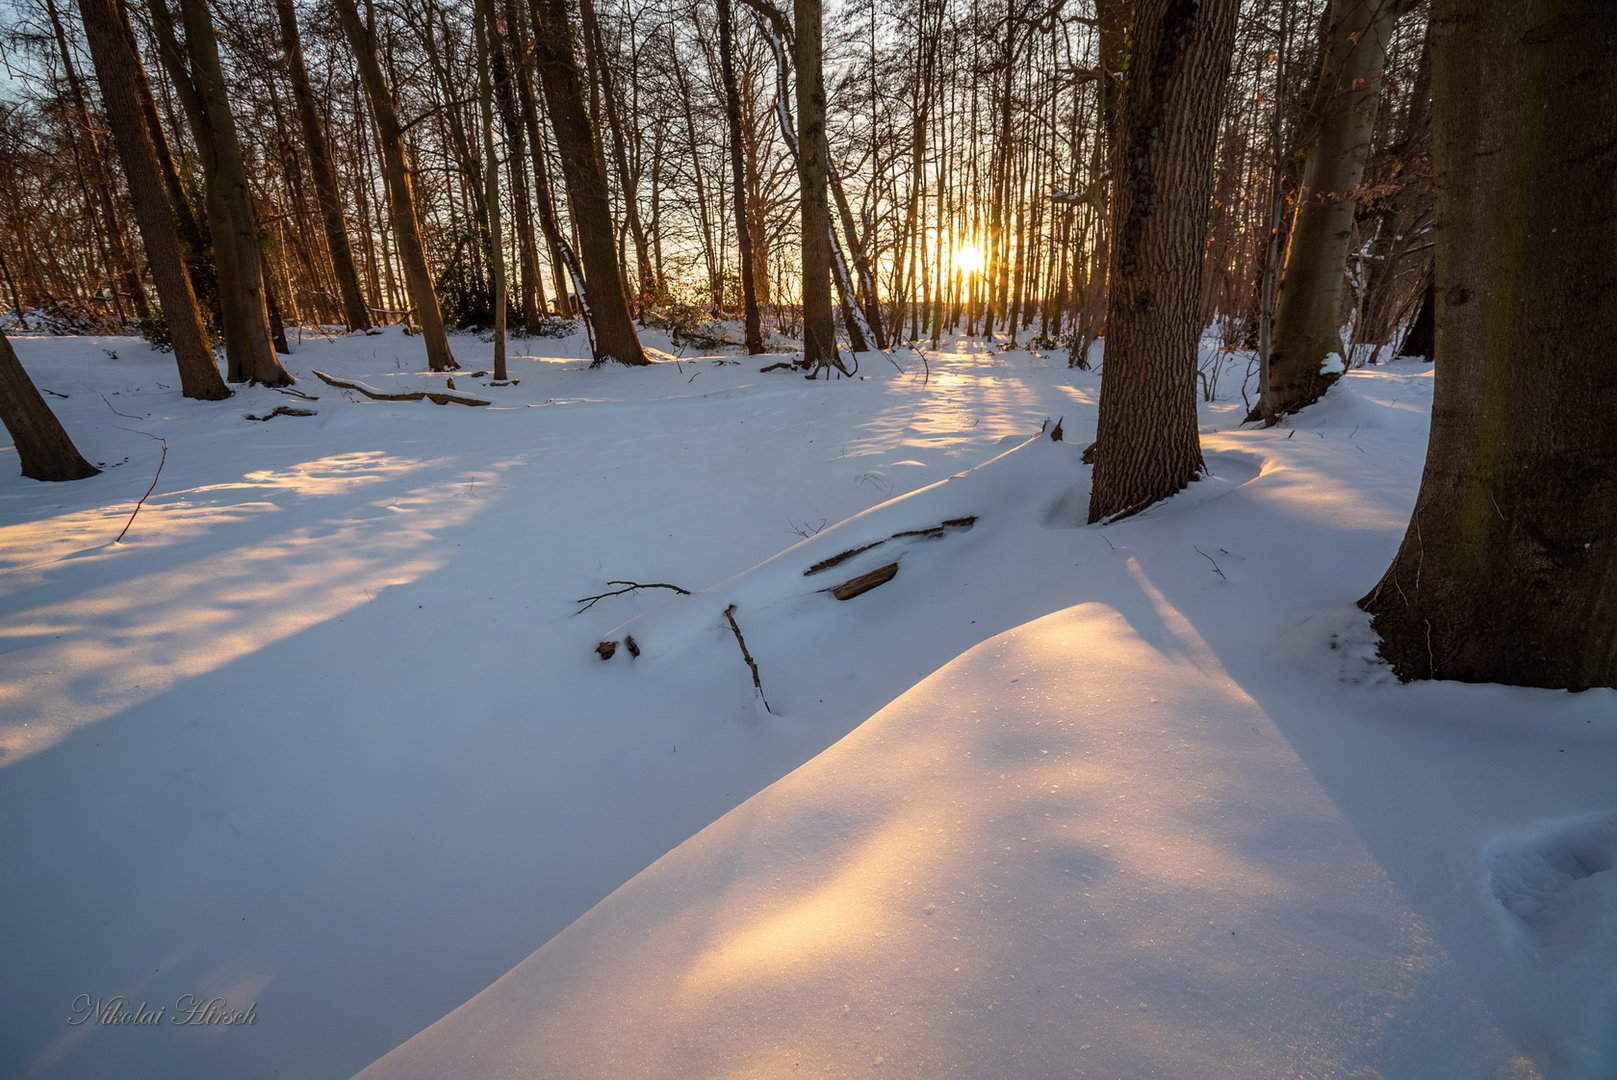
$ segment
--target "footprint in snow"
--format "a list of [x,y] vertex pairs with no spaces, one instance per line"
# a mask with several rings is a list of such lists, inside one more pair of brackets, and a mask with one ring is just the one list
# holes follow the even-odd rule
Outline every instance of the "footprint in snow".
[[1557,962],[1573,959],[1597,944],[1608,924],[1617,920],[1617,812],[1603,812],[1566,819],[1494,840],[1485,853],[1492,893],[1518,935],[1541,959]]

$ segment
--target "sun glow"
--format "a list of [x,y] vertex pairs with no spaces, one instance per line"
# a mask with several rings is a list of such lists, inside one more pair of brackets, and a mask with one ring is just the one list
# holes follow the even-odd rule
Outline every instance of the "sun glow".
[[974,243],[966,242],[957,247],[953,254],[953,265],[957,272],[968,276],[980,272],[984,265],[984,254],[981,248]]

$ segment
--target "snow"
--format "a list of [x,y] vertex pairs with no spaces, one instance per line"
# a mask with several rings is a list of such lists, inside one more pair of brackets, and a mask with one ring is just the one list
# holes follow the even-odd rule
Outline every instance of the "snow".
[[[863,358],[863,378],[824,383],[710,357],[589,371],[581,338],[513,342],[511,387],[456,372],[457,391],[495,402],[477,410],[369,400],[304,377],[315,368],[387,391],[439,389],[416,340],[390,334],[303,341],[288,362],[314,404],[254,388],[225,403],[184,402],[167,359],[128,339],[18,339],[18,352],[87,456],[114,466],[89,482],[37,485],[0,461],[0,866],[0,1073],[31,1075],[367,1075],[560,1077],[841,1075],[874,1068],[909,1076],[1610,1076],[1617,1073],[1617,694],[1394,682],[1353,605],[1391,559],[1414,498],[1430,409],[1431,367],[1413,362],[1351,372],[1290,427],[1243,430],[1238,386],[1201,409],[1211,477],[1137,518],[1098,529],[1082,525],[1099,378],[1050,357],[957,341],[927,357]],[[185,993],[256,1005],[251,1027],[68,1025],[79,994],[169,1006]],[[892,581],[844,603],[821,590],[896,560]],[[643,589],[573,613],[611,579],[680,584],[693,595]],[[109,544],[152,479],[161,446],[140,431],[168,440],[168,464],[122,545]],[[724,613],[732,604],[771,708],[764,711]],[[632,636],[641,652],[597,659],[595,643]],[[969,515],[977,521],[935,537],[893,536]],[[814,575],[809,566],[878,540],[878,545]],[[319,414],[248,422],[283,403]],[[488,366],[463,337],[462,364]],[[1066,443],[1039,435],[1062,416]]]

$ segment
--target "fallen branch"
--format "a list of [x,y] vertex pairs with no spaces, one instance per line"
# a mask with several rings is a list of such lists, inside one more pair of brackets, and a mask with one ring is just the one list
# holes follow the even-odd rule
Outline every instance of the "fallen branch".
[[761,685],[761,681],[758,667],[746,644],[733,613],[736,609],[736,605],[732,604],[726,608],[724,613],[742,653],[744,660],[750,671],[753,684],[767,713],[773,714]]
[[[121,543],[146,500],[155,489],[163,467],[166,462],[167,443],[166,439],[148,432],[137,432],[160,442],[161,446],[160,460],[152,482],[145,493],[137,503],[128,520],[113,542],[115,544]],[[133,431],[134,429],[123,429]]]
[[665,583],[640,583],[622,580],[609,580],[607,584],[626,586],[619,589],[581,598],[574,602],[583,605],[575,614],[588,610],[601,600],[626,594],[637,590],[658,588],[671,590],[681,595],[690,596],[691,592],[679,586]]
[[279,416],[285,416],[304,417],[317,415],[316,411],[285,406],[279,406],[265,415],[244,414],[245,419],[253,421],[267,421]]
[[308,401],[319,401],[318,396],[312,395],[300,390],[290,387],[272,387],[276,392]]
[[771,364],[759,369],[759,373],[766,373],[778,370],[789,370],[793,368],[793,364],[783,361]]
[[131,419],[144,420],[150,418],[146,416],[136,416],[122,412],[113,407],[106,395],[102,394],[101,397],[111,411],[120,416]]
[[898,563],[894,562],[883,566],[826,590],[839,601],[850,600],[892,580],[898,572]]
[[1226,576],[1217,563],[1210,555],[1200,549],[1199,546],[1193,545],[1193,549],[1207,559],[1212,566],[1214,571],[1219,577],[1227,582],[1228,580]]
[[385,401],[410,401],[429,400],[439,405],[456,404],[471,406],[487,406],[491,401],[473,397],[457,391],[433,391],[427,390],[395,392],[383,391],[359,382],[338,379],[315,369],[313,374],[327,384],[338,388],[354,390],[371,399]]

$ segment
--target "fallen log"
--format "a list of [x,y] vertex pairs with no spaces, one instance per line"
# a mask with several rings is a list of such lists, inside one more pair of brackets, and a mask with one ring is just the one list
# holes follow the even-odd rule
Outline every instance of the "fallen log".
[[485,406],[492,403],[488,400],[477,398],[458,391],[435,391],[427,390],[392,392],[380,390],[360,382],[339,379],[315,369],[313,374],[327,384],[339,388],[354,390],[371,399],[385,401],[410,401],[429,400],[438,405],[458,404],[470,406]]
[[868,592],[893,579],[898,571],[898,563],[894,562],[853,578],[841,584],[825,590],[840,601],[846,601]]

